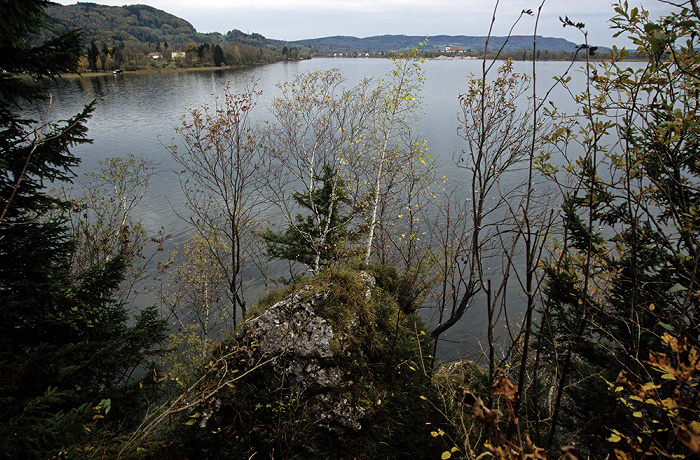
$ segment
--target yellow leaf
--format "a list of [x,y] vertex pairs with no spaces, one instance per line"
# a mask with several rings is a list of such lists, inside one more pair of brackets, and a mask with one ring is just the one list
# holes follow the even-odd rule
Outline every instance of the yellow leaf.
[[445,460],[450,458],[452,457],[452,453],[450,451],[446,451],[442,453],[441,459]]
[[628,454],[620,450],[616,449],[613,451],[615,451],[616,459],[619,460],[627,460],[631,459],[631,456]]
[[676,409],[679,407],[676,400],[673,398],[667,398],[661,401],[662,405],[665,409],[671,410]]
[[607,440],[609,442],[615,443],[620,441],[621,439],[621,437],[620,436],[616,434],[612,434]]
[[700,435],[692,431],[687,425],[685,425],[676,427],[676,435],[680,441],[694,453],[700,453]]
[[633,417],[638,418],[642,418],[642,412],[640,411],[635,411],[632,415]]
[[649,382],[640,387],[645,391],[649,391],[651,390],[660,388],[660,385],[657,385],[653,382]]

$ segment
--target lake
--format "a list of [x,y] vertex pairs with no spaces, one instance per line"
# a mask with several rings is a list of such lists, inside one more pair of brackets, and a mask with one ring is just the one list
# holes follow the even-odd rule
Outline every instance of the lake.
[[[268,108],[271,100],[279,94],[275,85],[291,80],[298,73],[338,68],[350,85],[366,77],[380,78],[393,68],[389,59],[348,59],[326,58],[295,62],[285,62],[245,69],[196,70],[168,73],[134,74],[73,77],[64,78],[50,84],[54,102],[51,119],[63,119],[75,114],[88,102],[96,99],[96,109],[88,125],[93,144],[75,147],[72,152],[83,159],[80,171],[92,170],[103,158],[132,154],[157,162],[158,174],[152,179],[150,191],[134,217],[141,220],[148,232],[154,234],[162,228],[172,236],[170,248],[187,240],[188,228],[172,211],[181,204],[181,190],[173,170],[177,168],[165,146],[176,142],[174,128],[188,108],[213,103],[215,94],[220,93],[226,81],[234,91],[241,89],[255,79],[258,89],[263,91],[256,113],[258,119],[272,119]],[[440,165],[440,173],[457,182],[463,171],[455,168],[451,158],[462,151],[464,140],[457,135],[459,105],[458,96],[466,90],[470,77],[481,73],[481,61],[465,59],[450,60],[431,60],[424,63],[425,83],[422,95],[424,113],[417,128],[426,136],[429,153],[435,157]],[[479,349],[478,338],[484,336],[485,315],[477,310],[467,313],[460,323],[445,335],[446,342],[441,345],[439,357],[446,360],[467,356]],[[537,62],[537,92],[542,95],[552,84],[552,78],[566,70],[568,62]],[[565,110],[574,107],[566,90],[557,87],[549,97]],[[526,62],[515,62],[515,71],[529,73],[533,64]],[[573,87],[584,79],[579,72],[574,77]]]

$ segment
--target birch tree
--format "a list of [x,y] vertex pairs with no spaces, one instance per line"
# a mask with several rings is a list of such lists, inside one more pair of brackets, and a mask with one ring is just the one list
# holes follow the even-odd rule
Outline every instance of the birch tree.
[[183,168],[178,173],[188,215],[181,216],[192,228],[208,248],[209,255],[216,263],[227,285],[227,299],[233,325],[237,324],[237,313],[239,308],[244,316],[247,310],[246,290],[263,272],[264,266],[254,257],[258,253],[255,234],[261,225],[261,219],[267,206],[262,189],[266,172],[264,157],[261,153],[262,135],[251,119],[251,114],[261,93],[253,87],[239,94],[233,93],[227,85],[213,107],[192,108],[176,130],[179,135],[182,147],[175,145],[169,146],[173,159]]
[[[134,212],[148,192],[150,179],[156,172],[155,165],[149,161],[130,154],[124,157],[108,158],[99,162],[99,166],[93,170],[82,175],[78,182],[78,187],[64,187],[58,193],[61,198],[69,201],[72,205],[70,212],[66,213],[67,223],[76,242],[71,264],[74,274],[91,265],[104,265],[111,259],[122,253],[129,263],[125,279],[119,290],[119,295],[123,299],[134,293],[135,285],[148,277],[150,263],[156,253],[162,250],[162,244],[168,238],[162,231],[155,235],[149,235],[139,220],[133,218]],[[148,247],[154,243],[153,250]]]
[[[211,338],[215,338],[229,317],[226,306],[228,283],[219,264],[228,252],[228,248],[223,241],[195,233],[191,241],[183,245],[182,254],[174,253],[171,260],[178,260],[166,275],[167,279],[160,293],[160,298],[163,309],[162,316],[166,318],[180,330],[186,330],[188,325],[193,325],[200,340],[204,342]],[[217,241],[218,247],[213,246],[212,241]]]
[[[362,157],[374,108],[373,102],[377,97],[370,89],[370,80],[365,80],[353,87],[347,88],[340,72],[336,68],[328,71],[303,74],[279,86],[282,94],[272,102],[272,112],[275,122],[270,143],[269,152],[274,164],[273,171],[269,176],[269,188],[270,198],[278,207],[284,221],[306,246],[310,254],[305,264],[308,271],[315,274],[320,270],[330,235],[339,230],[338,224],[346,225],[346,218],[340,221],[325,217],[334,215],[341,197],[351,202],[351,214],[361,203],[356,172],[357,159]],[[300,225],[297,216],[301,212],[308,213],[307,225]],[[322,194],[328,199],[318,200],[322,195],[318,193],[325,185],[331,192]],[[301,208],[295,197],[304,196],[304,204]],[[325,176],[332,178],[325,184],[321,178]],[[330,176],[323,174],[324,168],[331,172]]]
[[368,189],[369,203],[367,218],[367,235],[364,246],[364,261],[368,264],[371,260],[373,246],[380,221],[382,197],[386,194],[393,175],[399,166],[413,161],[415,157],[424,152],[423,142],[410,134],[417,120],[417,110],[420,105],[419,94],[423,81],[423,72],[414,52],[408,56],[394,59],[394,68],[380,83],[373,93],[378,107],[373,112],[372,126],[367,141],[369,147],[362,155],[360,163],[366,176],[364,183]]

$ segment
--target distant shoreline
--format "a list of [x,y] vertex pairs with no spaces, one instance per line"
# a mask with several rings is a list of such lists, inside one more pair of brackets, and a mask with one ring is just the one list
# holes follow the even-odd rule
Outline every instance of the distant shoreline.
[[[254,64],[245,66],[225,66],[215,67],[211,66],[193,67],[171,68],[150,69],[126,70],[122,70],[121,75],[127,74],[146,75],[162,73],[169,73],[190,72],[216,70],[240,69],[259,66],[264,64]],[[60,74],[61,78],[102,77],[111,75],[118,76],[111,71],[104,71],[102,72],[94,72],[74,73]],[[484,57],[460,56],[449,56],[441,55],[436,57],[426,58],[429,60],[482,60]],[[541,59],[536,62],[571,62],[567,60],[543,60]],[[353,59],[349,57],[337,57],[325,56],[321,58],[340,59]],[[608,61],[609,58],[596,57],[590,61]],[[632,59],[625,59],[625,62],[636,62],[642,60]],[[529,58],[526,62],[532,62]],[[501,61],[506,59],[497,59]]]
[[173,73],[193,71],[215,70],[222,69],[241,69],[265,64],[256,64],[249,66],[225,66],[215,67],[211,66],[197,67],[167,68],[153,69],[122,70],[120,74],[116,74],[112,71],[93,72],[75,73],[68,73],[59,75],[63,78],[72,78],[95,77],[108,76],[112,75],[116,76],[120,75],[129,74],[145,75],[163,73]]

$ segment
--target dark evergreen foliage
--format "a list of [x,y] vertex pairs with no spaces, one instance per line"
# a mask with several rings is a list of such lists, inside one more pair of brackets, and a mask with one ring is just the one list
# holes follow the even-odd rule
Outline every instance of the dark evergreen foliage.
[[81,51],[80,33],[72,32],[37,46],[28,45],[28,40],[45,26],[43,11],[48,2],[40,0],[23,0],[0,3],[0,67],[7,72],[0,73],[0,207],[0,365],[3,370],[0,380],[0,451],[5,458],[47,458],[87,442],[96,416],[103,417],[111,407],[124,416],[137,410],[133,382],[128,378],[133,369],[144,364],[153,348],[164,341],[165,324],[153,309],[146,309],[136,316],[129,327],[126,306],[113,297],[128,264],[121,254],[101,266],[69,267],[74,244],[63,224],[63,213],[69,205],[49,194],[45,187],[55,181],[70,182],[79,159],[70,153],[70,147],[88,141],[86,123],[93,108],[91,104],[69,120],[54,122],[25,119],[19,115],[19,104],[45,98],[40,86],[20,74],[25,72],[36,78],[53,77],[59,73],[75,71]]
[[99,56],[99,52],[96,44],[94,40],[93,40],[87,52],[87,56],[89,69],[94,71],[98,70],[97,67],[97,59]]
[[[343,189],[342,179],[337,177],[337,172],[329,165],[324,165],[321,176],[315,176],[315,180],[323,185],[311,193],[293,193],[293,199],[305,212],[296,216],[294,224],[289,226],[282,233],[275,233],[268,229],[261,237],[266,241],[268,254],[273,258],[285,259],[300,262],[313,268],[316,254],[320,252],[321,266],[325,266],[334,261],[338,261],[342,257],[344,244],[353,239],[356,234],[347,228],[355,214],[347,207],[353,204]],[[321,247],[321,236],[327,226],[329,230]]]
[[212,47],[212,57],[214,64],[214,66],[218,67],[226,64],[225,60],[224,53],[220,45],[217,44]]

